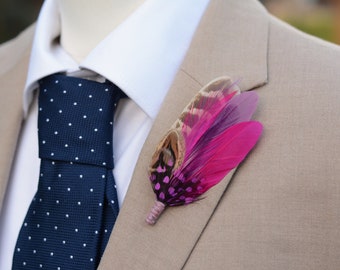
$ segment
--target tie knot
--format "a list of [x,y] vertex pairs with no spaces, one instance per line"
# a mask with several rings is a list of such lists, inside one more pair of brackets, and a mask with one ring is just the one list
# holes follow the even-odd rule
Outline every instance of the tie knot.
[[112,147],[113,123],[114,110],[122,94],[121,90],[116,86],[110,82],[101,83],[73,77],[69,77],[59,74],[55,74],[40,80],[38,128],[39,140],[39,154],[40,158],[90,164],[113,168],[113,151]]

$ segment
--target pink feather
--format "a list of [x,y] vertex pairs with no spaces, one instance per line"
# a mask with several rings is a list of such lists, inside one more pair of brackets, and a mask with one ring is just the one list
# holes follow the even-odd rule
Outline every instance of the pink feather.
[[262,126],[260,122],[250,120],[256,108],[258,99],[257,94],[253,92],[238,94],[234,84],[223,80],[216,82],[220,88],[214,89],[216,83],[208,86],[201,91],[181,117],[178,124],[164,137],[153,156],[150,168],[150,178],[156,197],[156,202],[146,221],[150,224],[154,224],[166,206],[176,206],[191,203],[199,199],[202,194],[218,183],[233,169],[240,164],[259,139],[262,131]]
[[[197,156],[202,154],[202,148],[210,142],[212,138],[214,138],[224,131],[229,127],[233,125],[241,122],[250,120],[256,108],[258,100],[258,95],[254,92],[247,92],[234,96],[233,96],[230,102],[227,102],[219,113],[214,119],[214,122],[200,135],[199,141],[195,141],[195,147],[187,148],[185,160],[188,163],[192,162]],[[194,132],[185,135],[185,145],[190,145],[192,142],[192,134],[194,137]]]
[[[256,143],[262,131],[262,126],[259,122],[253,121],[244,122],[234,125],[227,129],[221,134],[213,139],[205,145],[201,145],[195,152],[194,157],[191,158],[192,162],[186,163],[183,167],[179,169],[183,175],[187,176],[187,182],[191,179],[199,179],[197,182],[198,194],[202,194],[213,186],[219,183],[228,172],[234,168],[241,162]],[[186,196],[194,197],[189,192]]]

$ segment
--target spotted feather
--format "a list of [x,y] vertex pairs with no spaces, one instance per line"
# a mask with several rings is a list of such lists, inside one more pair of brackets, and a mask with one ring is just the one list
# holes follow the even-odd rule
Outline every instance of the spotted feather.
[[256,108],[258,99],[257,94],[253,92],[240,93],[239,87],[228,78],[224,77],[218,79],[203,87],[189,104],[159,144],[152,158],[149,170],[149,177],[156,196],[156,202],[146,220],[148,224],[155,224],[159,216],[166,206],[176,206],[188,204],[198,200],[202,194],[222,180],[226,174],[240,163],[257,142],[262,131],[262,125],[258,122],[250,120]]

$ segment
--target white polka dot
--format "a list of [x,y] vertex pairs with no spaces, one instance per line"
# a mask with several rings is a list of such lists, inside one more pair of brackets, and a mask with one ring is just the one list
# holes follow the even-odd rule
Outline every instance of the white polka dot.
[[79,135],[79,139],[82,139],[84,137],[80,136]]
[[86,119],[88,117],[85,115],[83,115],[83,118]]
[[93,262],[93,258],[90,258],[90,261]]
[[96,229],[95,234],[98,234],[98,231]]
[[60,82],[57,80],[56,79],[55,84],[58,84]]
[[49,122],[51,120],[48,118],[46,118],[46,122]]
[[63,93],[66,94],[68,92],[65,90],[63,90]]
[[89,95],[89,98],[92,98],[92,95]]
[[52,98],[51,97],[50,102],[53,102],[55,100]]
[[56,204],[59,204],[59,200],[56,200]]
[[47,238],[43,238],[43,241],[46,242],[47,240]]
[[58,226],[54,226],[54,229],[57,230],[58,228]]
[[88,245],[85,243],[83,243],[83,247],[86,247]]
[[65,217],[68,218],[69,218],[69,214],[65,214]]
[[51,190],[51,187],[49,185],[48,190]]
[[51,251],[50,256],[53,256],[55,254],[52,252]]
[[76,106],[77,104],[77,102],[74,102],[73,105]]
[[40,176],[43,177],[43,173],[41,173]]
[[79,200],[77,204],[80,205],[81,205],[81,202]]
[[39,107],[39,111],[42,111],[42,109],[43,108]]
[[65,144],[66,149],[68,146],[68,144]]
[[39,264],[39,267],[42,268],[44,266],[41,264]]
[[47,142],[44,140],[43,139],[42,144],[45,144]]
[[26,262],[23,262],[23,266],[26,266]]
[[68,123],[68,126],[72,126],[72,123]]
[[111,200],[111,204],[114,204],[115,203],[114,200]]
[[113,122],[111,120],[110,125],[113,125]]
[[51,214],[48,212],[46,212],[46,215],[49,216]]
[[103,231],[106,233],[109,231],[106,229]]
[[78,176],[81,178],[83,178],[83,175]]
[[20,248],[17,248],[17,251],[20,252]]
[[76,227],[75,232],[78,232],[78,229]]
[[40,228],[40,224],[35,225],[38,227],[36,228]]
[[94,152],[96,150],[92,149],[91,148],[91,152]]
[[56,162],[52,161],[52,165],[55,165],[55,163]]
[[67,190],[68,191],[70,191],[72,189],[68,187]]
[[36,254],[37,251],[35,250],[33,250],[33,254]]
[[105,91],[106,93],[108,90],[108,88],[106,88]]
[[90,192],[93,192],[93,188],[92,189],[91,187]]
[[101,108],[99,108],[99,111],[102,112],[104,110]]
[[59,110],[60,115],[62,112],[62,110]]
[[66,244],[66,241],[64,240],[61,242],[64,244]]
[[28,236],[28,240],[31,240],[33,238],[30,236]]
[[79,160],[79,157],[75,157],[75,160]]
[[83,85],[80,83],[77,85],[80,87]]
[[73,255],[70,255],[70,259],[73,259]]
[[54,156],[54,153],[53,152],[49,155]]
[[102,203],[99,203],[100,208],[102,205]]
[[105,143],[108,145],[110,145],[110,142],[108,141]]
[[99,130],[96,128],[93,130],[96,132]]
[[46,93],[47,91],[47,89],[42,90]]
[[58,131],[55,131],[54,134],[57,135],[58,133]]
[[102,174],[102,178],[105,178],[107,176],[103,175]]
[[106,162],[104,162],[101,164],[105,166],[106,164]]
[[91,216],[88,216],[88,219],[91,220]]
[[61,178],[63,176],[60,174],[58,174],[58,177]]

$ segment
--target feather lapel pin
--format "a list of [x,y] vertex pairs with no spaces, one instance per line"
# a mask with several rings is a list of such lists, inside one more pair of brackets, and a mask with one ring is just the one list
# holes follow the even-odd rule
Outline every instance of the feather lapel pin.
[[262,133],[262,126],[260,122],[250,120],[257,106],[258,96],[254,91],[241,93],[237,85],[228,78],[219,78],[206,86],[197,94],[161,141],[152,157],[149,172],[149,177],[156,196],[156,200],[154,205],[146,219],[147,224],[154,225],[166,206],[176,206],[185,205],[199,200],[201,195],[218,183],[234,168],[241,162],[256,143]]

